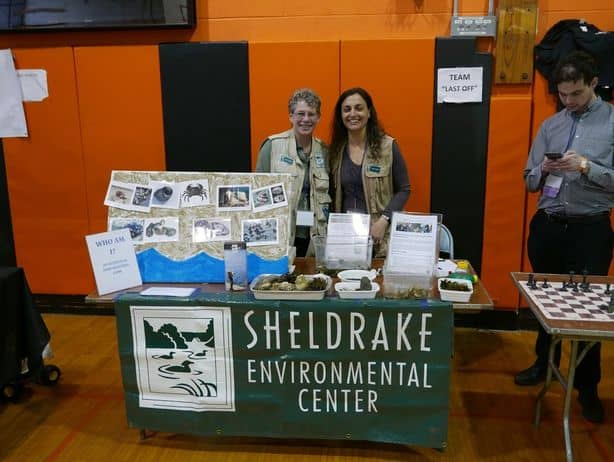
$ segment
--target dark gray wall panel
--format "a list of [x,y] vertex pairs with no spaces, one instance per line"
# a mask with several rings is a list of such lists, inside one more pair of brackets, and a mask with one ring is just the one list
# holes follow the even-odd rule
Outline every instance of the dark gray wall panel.
[[[479,274],[481,267],[486,171],[488,139],[490,96],[492,69],[492,55],[483,53],[476,53],[476,38],[453,37],[436,39],[434,104],[433,119],[433,140],[431,194],[431,209],[433,213],[443,213],[443,221],[450,229],[454,237],[455,257],[468,259]],[[437,104],[437,69],[451,67],[483,67],[483,103],[447,104]]]
[[166,156],[166,168],[170,171],[251,171],[248,46],[246,42],[192,43],[161,44],[159,49]]

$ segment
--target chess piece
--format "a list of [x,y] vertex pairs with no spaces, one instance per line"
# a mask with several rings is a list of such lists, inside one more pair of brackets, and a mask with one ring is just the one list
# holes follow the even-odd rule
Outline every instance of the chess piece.
[[585,269],[582,274],[583,274],[582,284],[580,286],[583,292],[591,292],[590,285],[590,284],[587,277],[588,275],[588,271]]
[[606,289],[604,293],[606,295],[610,295],[612,293],[610,289],[610,283],[606,283]]
[[527,286],[532,289],[533,287],[534,279],[534,275],[535,274],[531,273],[528,275]]
[[551,286],[548,283],[546,278],[543,279],[542,288],[546,289],[547,288]]
[[561,281],[561,288],[560,286],[559,291],[564,292],[568,291],[567,290],[567,284],[564,280],[562,283]]
[[575,272],[573,271],[569,271],[569,279],[567,283],[567,287],[572,288],[574,283],[574,278]]
[[608,313],[613,313],[614,311],[614,294],[612,294],[610,298],[609,304],[608,307]]
[[579,292],[578,281],[574,281],[572,285],[573,286],[572,291],[575,292]]

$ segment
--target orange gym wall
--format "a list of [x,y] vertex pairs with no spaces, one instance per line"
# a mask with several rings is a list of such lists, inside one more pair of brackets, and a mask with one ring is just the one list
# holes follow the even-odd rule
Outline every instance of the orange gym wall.
[[379,118],[387,132],[397,140],[410,175],[411,191],[406,210],[428,212],[430,208],[431,146],[434,56],[434,39],[414,39],[416,40],[358,41],[341,41],[341,91],[352,87],[361,86],[368,90],[374,101]]
[[[25,267],[33,290],[38,293],[87,293],[94,287],[83,235],[105,229],[106,209],[101,205],[111,169],[164,169],[164,154],[157,45],[162,42],[248,40],[250,49],[250,85],[252,160],[263,137],[288,127],[286,104],[291,89],[309,83],[323,96],[323,114],[317,134],[327,140],[331,117],[330,111],[340,90],[358,84],[371,90],[386,128],[398,140],[410,171],[413,192],[406,209],[424,211],[429,209],[434,38],[448,35],[453,0],[313,0],[307,4],[282,0],[198,0],[198,24],[194,30],[79,32],[0,35],[0,48],[13,48],[18,68],[42,68],[47,70],[51,97],[40,103],[25,103],[30,138],[3,140],[18,264]],[[489,134],[482,278],[499,307],[518,307],[518,297],[509,280],[509,271],[527,268],[524,254],[525,220],[532,215],[534,199],[528,198],[526,208],[522,172],[532,134],[541,121],[553,112],[554,104],[538,74],[534,86],[505,86],[493,88]],[[614,11],[609,0],[585,0],[580,6],[573,0],[544,0],[539,3],[538,40],[558,19],[583,18],[604,30],[614,30]],[[460,14],[485,14],[489,0],[460,1]],[[44,207],[36,206],[44,197]]]
[[[165,162],[161,97],[160,90],[158,47],[154,45],[143,46],[75,47],[75,65],[78,84],[77,92],[79,101],[83,158],[88,197],[89,233],[105,231],[107,224],[107,209],[103,204],[109,178],[112,170],[165,170]],[[103,79],[100,74],[100,69],[105,69]]]
[[[288,98],[296,88],[309,87],[318,93],[322,102],[320,120],[315,132],[318,137],[327,139],[332,120],[332,108],[339,93],[339,41],[328,42],[307,42],[273,43],[249,42],[249,71],[252,161],[252,166],[255,168],[259,147],[267,136],[287,130],[291,127],[287,106]],[[279,70],[281,62],[283,67],[283,72]]]

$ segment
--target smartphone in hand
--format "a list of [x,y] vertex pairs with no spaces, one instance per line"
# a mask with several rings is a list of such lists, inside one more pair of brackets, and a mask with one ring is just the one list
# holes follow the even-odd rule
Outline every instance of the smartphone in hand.
[[557,160],[562,158],[563,157],[563,153],[559,152],[546,152],[545,155],[548,159],[553,160]]

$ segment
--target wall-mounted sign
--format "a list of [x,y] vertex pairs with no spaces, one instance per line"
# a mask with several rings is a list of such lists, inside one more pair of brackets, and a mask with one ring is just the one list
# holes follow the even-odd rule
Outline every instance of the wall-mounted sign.
[[483,67],[456,67],[454,68],[439,68],[437,71],[437,103],[459,103],[482,102],[483,74]]

